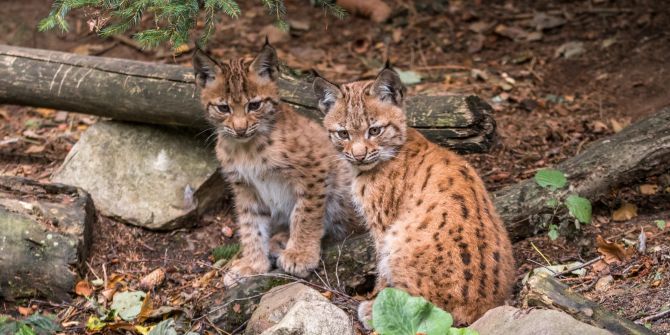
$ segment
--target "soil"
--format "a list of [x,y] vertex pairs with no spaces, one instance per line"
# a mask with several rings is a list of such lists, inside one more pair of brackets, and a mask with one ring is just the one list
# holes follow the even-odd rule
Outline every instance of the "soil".
[[[551,166],[582,151],[592,141],[613,134],[625,126],[670,105],[668,86],[670,79],[670,6],[661,1],[644,0],[536,1],[525,0],[479,1],[385,1],[395,9],[389,21],[381,25],[353,15],[339,21],[305,2],[286,1],[293,28],[308,24],[308,30],[293,30],[274,43],[282,60],[298,70],[315,69],[334,82],[372,77],[388,57],[397,69],[418,72],[423,81],[410,87],[410,94],[478,94],[493,105],[498,126],[498,143],[490,153],[467,155],[467,159],[476,166],[491,191],[533,176],[538,169]],[[670,221],[670,175],[641,176],[594,203],[594,220],[577,236],[561,237],[553,241],[544,234],[515,243],[519,279],[529,270],[550,262],[554,264],[590,260],[604,253],[597,251],[596,235],[623,245],[637,243],[642,230],[646,237],[646,252],[605,264],[590,266],[585,278],[565,277],[564,282],[620,315],[646,324],[657,333],[670,333],[670,315],[642,320],[670,308],[670,228],[661,231],[655,220]],[[189,297],[217,288],[217,278],[206,284],[201,278],[211,277],[212,249],[233,240],[231,233],[236,229],[228,209],[201,217],[194,228],[165,233],[146,231],[101,216],[96,223],[92,252],[84,278],[113,278],[136,289],[141,278],[158,267],[166,270],[168,281],[152,293],[155,305],[183,302],[196,314],[202,306]],[[98,119],[89,116],[37,108],[0,105],[0,174],[23,176],[46,182],[84,130]],[[66,34],[36,32],[36,23],[49,12],[50,1],[39,0],[9,1],[0,6],[0,43],[104,56],[189,65],[189,55],[172,55],[168,48],[141,50],[119,39],[102,39],[88,30],[86,12],[76,12],[70,19],[72,30]],[[272,25],[273,20],[259,5],[243,3],[240,19],[222,18],[209,49],[215,55],[225,57],[252,55],[260,48],[263,37],[260,31]],[[17,305],[57,313],[69,333],[82,333],[90,308],[80,296],[67,304],[37,300],[0,303],[0,313],[17,315]],[[559,26],[538,30],[532,20],[541,12],[564,20]],[[615,222],[612,215],[624,203],[636,204],[637,217]],[[654,195],[640,190],[644,184],[659,186]],[[569,42],[581,42],[566,53],[558,53]],[[599,280],[611,275],[613,280],[609,286],[597,285]],[[565,58],[570,51],[578,54]]]

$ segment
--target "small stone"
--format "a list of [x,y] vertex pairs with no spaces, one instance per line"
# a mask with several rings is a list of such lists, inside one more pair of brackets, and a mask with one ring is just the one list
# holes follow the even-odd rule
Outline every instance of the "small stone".
[[263,296],[258,307],[247,324],[246,335],[254,335],[261,334],[266,335],[295,334],[308,335],[329,334],[354,335],[353,326],[349,317],[346,313],[334,305],[319,292],[300,283],[293,283],[276,287]]
[[611,287],[611,283],[612,283],[614,279],[611,275],[609,275],[599,279],[596,283],[595,288],[596,291],[603,292],[607,290]]
[[468,327],[484,335],[504,334],[525,335],[545,334],[560,335],[580,334],[585,335],[606,335],[611,333],[603,329],[598,328],[579,321],[567,314],[556,310],[544,310],[540,309],[522,310],[509,306],[500,306],[489,311]]

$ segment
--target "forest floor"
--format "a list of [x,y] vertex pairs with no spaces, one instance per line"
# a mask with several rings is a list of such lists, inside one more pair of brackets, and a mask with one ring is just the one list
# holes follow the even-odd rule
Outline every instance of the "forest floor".
[[[626,126],[670,104],[670,6],[659,1],[645,0],[538,1],[524,0],[492,1],[393,1],[394,14],[388,22],[380,25],[354,15],[341,20],[329,17],[321,9],[309,7],[308,2],[286,1],[293,28],[291,34],[271,33],[280,58],[293,68],[304,70],[315,69],[334,82],[370,77],[380,68],[387,54],[395,67],[421,75],[421,82],[410,87],[410,94],[477,94],[493,105],[498,128],[498,143],[490,153],[467,155],[492,191],[533,176],[538,169],[551,166],[578,153],[595,140],[616,133]],[[566,279],[566,283],[589,298],[635,322],[670,308],[670,227],[661,230],[659,220],[670,221],[670,173],[633,180],[594,202],[594,220],[577,236],[552,240],[544,234],[514,243],[519,279],[529,270],[549,261],[554,265],[589,260],[601,255],[608,256],[608,249],[595,243],[597,235],[631,249],[643,233],[646,237],[647,253],[634,253],[620,260],[591,266],[586,276]],[[210,269],[213,248],[231,241],[236,228],[228,209],[199,218],[192,228],[165,233],[150,232],[102,216],[96,221],[92,252],[85,275],[89,280],[119,273],[130,287],[137,287],[139,279],[159,266],[168,273],[168,281],[153,293],[154,305],[174,303],[200,289],[192,285]],[[46,182],[84,130],[98,119],[94,117],[39,108],[0,105],[0,174],[23,176]],[[144,51],[120,38],[103,40],[89,31],[85,13],[76,13],[71,20],[73,29],[65,34],[36,32],[36,23],[49,12],[50,0],[6,1],[0,8],[0,43],[110,57],[126,58],[191,66],[188,54],[175,56],[167,49]],[[243,14],[238,20],[223,18],[209,47],[212,53],[223,58],[255,54],[273,21],[259,5],[242,4]],[[67,333],[82,333],[87,315],[82,297],[66,304],[37,300],[0,303],[0,313],[16,315],[20,306],[57,313],[68,326]],[[670,316],[644,322],[657,333],[670,333]]]

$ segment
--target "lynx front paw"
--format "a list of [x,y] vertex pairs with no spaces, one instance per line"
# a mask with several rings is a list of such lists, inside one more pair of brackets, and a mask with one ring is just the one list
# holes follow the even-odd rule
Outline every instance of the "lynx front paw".
[[313,251],[303,250],[299,250],[292,248],[283,251],[277,261],[278,266],[287,273],[300,277],[305,277],[314,269],[318,266],[319,260],[319,250]]
[[228,288],[235,286],[240,283],[244,281],[247,277],[267,272],[270,268],[270,264],[253,264],[252,262],[248,262],[243,259],[239,259],[232,262],[230,269],[226,273],[223,278],[224,286]]
[[372,314],[373,300],[367,300],[369,301],[364,301],[359,304],[358,309],[358,319],[368,331],[372,329]]

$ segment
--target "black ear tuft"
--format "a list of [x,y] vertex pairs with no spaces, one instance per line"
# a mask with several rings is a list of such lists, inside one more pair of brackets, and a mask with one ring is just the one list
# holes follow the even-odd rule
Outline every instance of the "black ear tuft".
[[337,99],[342,97],[342,94],[339,88],[335,84],[331,83],[319,76],[314,79],[313,84],[313,89],[318,99],[318,106],[321,111],[325,114],[329,112],[331,108]]
[[201,49],[197,48],[194,53],[192,60],[194,71],[196,84],[200,87],[203,88],[214,81],[216,77],[216,70],[217,66],[213,60],[203,51]]
[[250,65],[250,70],[253,71],[261,77],[272,80],[276,80],[278,76],[279,72],[279,63],[276,51],[269,43],[266,36],[265,44],[259,54]]
[[405,88],[400,79],[399,75],[390,67],[385,67],[378,75],[371,89],[371,93],[377,97],[382,101],[392,103],[398,106],[401,106],[403,102],[405,92]]

